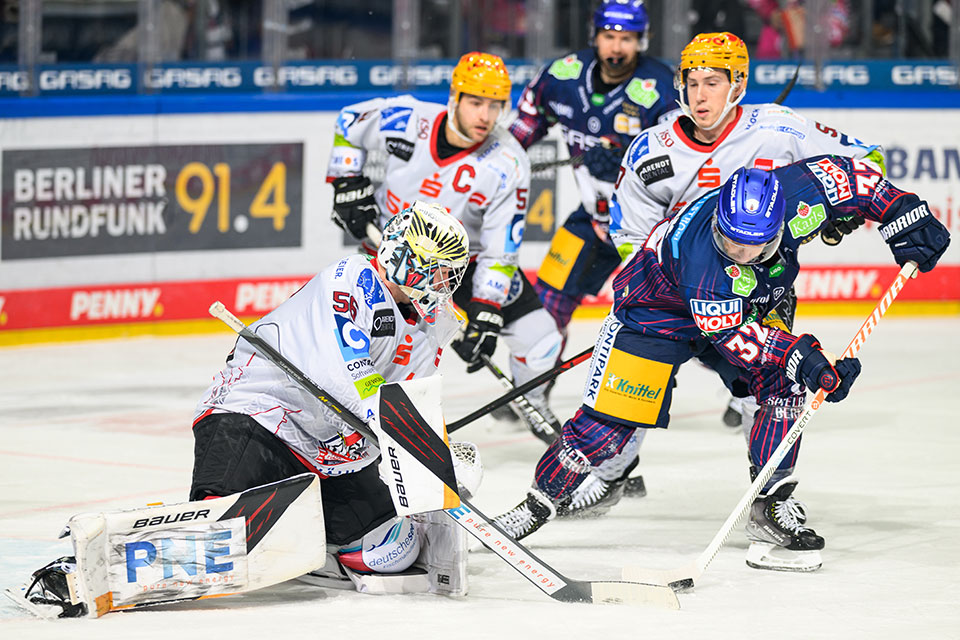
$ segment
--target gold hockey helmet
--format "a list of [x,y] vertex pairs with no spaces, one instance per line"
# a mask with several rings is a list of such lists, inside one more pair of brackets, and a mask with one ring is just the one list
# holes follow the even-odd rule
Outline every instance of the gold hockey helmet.
[[510,100],[511,83],[507,69],[502,59],[498,56],[492,54],[479,52],[470,52],[461,57],[452,74],[451,87],[451,97],[457,102],[463,93],[489,98],[506,102]]
[[717,33],[701,33],[694,37],[681,52],[681,58],[678,70],[678,81],[682,84],[685,80],[687,71],[700,68],[710,68],[727,69],[731,83],[738,83],[741,79],[745,82],[749,74],[749,58],[747,48],[742,39],[728,31]]

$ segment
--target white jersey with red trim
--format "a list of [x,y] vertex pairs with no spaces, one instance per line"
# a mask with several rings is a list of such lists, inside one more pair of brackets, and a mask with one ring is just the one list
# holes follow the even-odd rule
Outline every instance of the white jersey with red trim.
[[440,203],[464,225],[468,235],[471,255],[478,263],[473,280],[473,296],[501,304],[506,300],[512,276],[517,267],[530,181],[530,166],[527,154],[510,133],[498,127],[482,142],[442,160],[437,155],[437,137],[443,134],[446,112],[446,105],[419,101],[409,96],[371,100],[346,107],[341,111],[336,127],[335,141],[327,173],[328,181],[340,177],[361,174],[368,150],[379,149],[387,153],[385,179],[374,196],[382,212],[381,227],[391,217],[417,200]]
[[611,236],[623,257],[639,249],[655,224],[712,189],[720,187],[740,166],[772,170],[804,158],[824,154],[861,157],[880,147],[867,145],[834,129],[808,119],[787,107],[770,103],[738,106],[735,119],[714,143],[705,145],[692,140],[680,125],[685,116],[651,127],[634,139],[624,156],[617,182],[611,216]]
[[[443,313],[433,325],[419,320],[413,324],[403,318],[401,311],[368,258],[356,254],[342,260],[318,274],[288,300],[249,327],[352,412],[369,423],[377,410],[376,391],[380,384],[436,374],[443,345],[457,331],[457,322]],[[355,472],[373,462],[379,454],[377,447],[361,436],[241,338],[227,360],[227,366],[216,376],[195,409],[197,419],[211,412],[230,412],[248,415],[287,444],[302,460],[324,475],[332,476]]]

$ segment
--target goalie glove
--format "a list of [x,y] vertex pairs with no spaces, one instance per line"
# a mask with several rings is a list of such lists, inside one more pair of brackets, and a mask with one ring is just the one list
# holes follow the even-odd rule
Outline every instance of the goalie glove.
[[826,244],[830,246],[835,246],[840,243],[844,235],[848,235],[864,224],[865,220],[860,214],[837,219],[831,219],[826,222],[822,228],[820,234],[821,240]]
[[827,402],[839,402],[845,398],[861,370],[860,361],[856,358],[847,358],[836,361],[836,365],[831,365],[821,348],[820,343],[811,334],[802,334],[785,353],[785,367],[787,377],[797,383],[803,385],[812,391],[822,388],[828,394],[825,398]]
[[454,341],[451,345],[457,353],[467,364],[467,372],[472,373],[483,367],[481,355],[492,356],[495,351],[497,338],[503,326],[503,317],[499,308],[488,302],[473,299],[466,307],[466,312],[469,320],[461,338]]
[[374,188],[368,177],[360,175],[344,177],[335,179],[332,183],[335,192],[333,209],[331,216],[333,222],[359,240],[367,239],[367,224],[377,226],[380,210],[373,196]]

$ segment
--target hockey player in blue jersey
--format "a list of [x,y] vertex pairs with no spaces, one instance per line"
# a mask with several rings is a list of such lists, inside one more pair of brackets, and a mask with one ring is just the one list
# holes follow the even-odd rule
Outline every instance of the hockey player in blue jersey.
[[620,258],[608,235],[610,218],[609,205],[623,152],[635,136],[676,109],[677,92],[673,87],[673,71],[657,60],[644,56],[648,41],[648,16],[642,0],[602,0],[592,20],[593,46],[557,59],[545,66],[524,91],[518,107],[518,116],[509,129],[526,149],[545,136],[551,127],[559,125],[571,156],[584,161],[574,171],[582,202],[556,233],[539,272],[536,287],[544,306],[564,333],[573,312],[586,294],[595,295],[620,262]]
[[[648,428],[667,428],[672,395],[671,377],[682,363],[694,357],[718,373],[728,389],[739,378],[759,402],[750,436],[751,471],[755,476],[801,412],[807,390],[825,389],[828,403],[844,400],[861,369],[857,358],[838,359],[809,334],[797,336],[758,322],[786,295],[799,271],[797,248],[830,221],[856,214],[879,223],[880,236],[888,244],[898,265],[915,260],[921,272],[931,271],[949,244],[949,233],[915,194],[904,192],[883,178],[872,163],[839,156],[816,156],[771,172],[740,168],[726,182],[655,226],[645,243],[614,281],[614,304],[597,340],[579,411],[564,424],[560,438],[548,449],[537,465],[534,485],[523,502],[496,520],[517,538],[527,536],[565,509],[573,493],[595,467],[620,452],[634,432],[641,438]],[[792,494],[797,482],[792,476],[799,449],[797,441],[753,505],[747,531],[751,543],[746,562],[756,568],[809,571],[819,568],[824,539],[806,525],[808,513]]]

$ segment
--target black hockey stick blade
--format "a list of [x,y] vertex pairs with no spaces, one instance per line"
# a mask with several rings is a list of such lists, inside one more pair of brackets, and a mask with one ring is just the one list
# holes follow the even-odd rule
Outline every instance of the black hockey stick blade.
[[[519,395],[509,404],[519,418],[523,419],[536,437],[548,445],[552,444],[560,434],[561,426],[555,419],[552,423],[546,419],[541,412],[536,409],[524,395]],[[511,380],[487,355],[481,354],[481,360],[485,367],[494,375],[508,393],[515,389]]]

